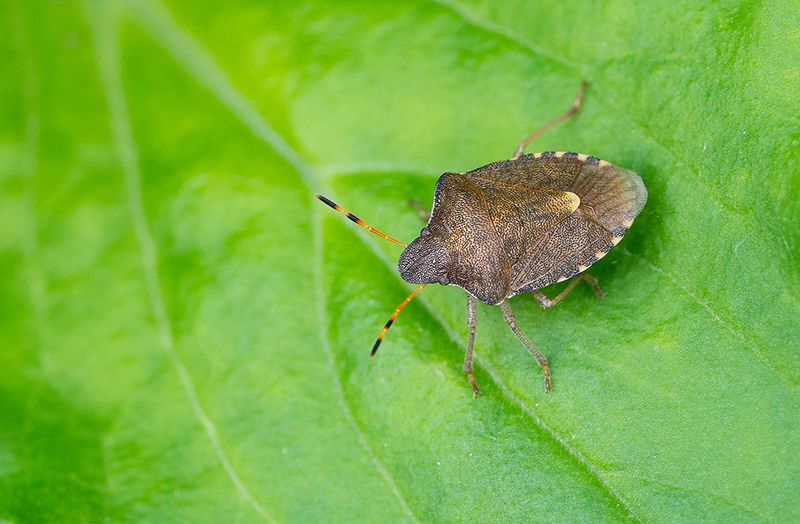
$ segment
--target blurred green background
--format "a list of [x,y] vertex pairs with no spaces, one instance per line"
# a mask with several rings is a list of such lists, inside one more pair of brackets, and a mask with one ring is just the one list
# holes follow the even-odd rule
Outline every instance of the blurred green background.
[[[530,522],[643,521],[787,522],[800,520],[800,199],[800,2],[788,0],[706,2],[493,2],[489,0],[286,2],[0,0],[0,522]],[[571,150],[592,154],[641,173],[650,193],[649,203],[624,241],[591,270],[608,296],[601,303],[583,286],[558,307],[543,312],[529,296],[512,301],[523,331],[550,357],[555,391],[544,394],[540,372],[493,307],[478,308],[477,378],[484,394],[475,401],[460,369],[467,336],[463,291],[431,286],[403,312],[372,364],[367,352],[388,315],[410,290],[394,269],[400,249],[360,230],[313,199],[315,191],[327,193],[377,228],[408,241],[421,229],[408,198],[429,202],[437,175],[508,158],[519,139],[568,106],[584,78],[591,83],[580,115],[543,137],[530,150]]]

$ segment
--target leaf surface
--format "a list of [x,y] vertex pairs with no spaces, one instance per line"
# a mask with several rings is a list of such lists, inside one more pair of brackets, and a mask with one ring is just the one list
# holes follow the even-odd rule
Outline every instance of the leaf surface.
[[[16,521],[300,522],[407,521],[790,521],[800,519],[800,323],[800,114],[800,8],[791,1],[641,4],[620,1],[582,4],[450,0],[418,2],[60,2],[7,2],[0,16],[5,61],[0,79],[0,414],[0,519]],[[580,115],[539,139],[533,150],[580,150],[642,174],[650,201],[623,242],[590,270],[607,294],[601,303],[583,286],[556,308],[544,311],[525,295],[512,301],[521,328],[550,359],[555,390],[545,395],[539,370],[493,307],[478,307],[476,376],[484,395],[474,401],[460,367],[467,336],[464,292],[432,285],[401,314],[373,363],[366,356],[383,322],[409,291],[395,271],[399,248],[363,232],[312,198],[322,191],[381,231],[410,241],[422,226],[407,200],[430,202],[436,178],[443,171],[465,171],[510,155],[517,141],[568,106],[584,78],[591,83]]]

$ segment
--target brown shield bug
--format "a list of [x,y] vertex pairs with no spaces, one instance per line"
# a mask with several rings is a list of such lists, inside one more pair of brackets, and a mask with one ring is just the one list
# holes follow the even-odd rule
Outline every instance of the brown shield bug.
[[[591,285],[599,299],[603,296],[595,280],[582,272],[607,254],[622,238],[646,203],[647,191],[639,175],[592,156],[569,152],[550,152],[523,154],[526,147],[550,128],[574,115],[580,107],[586,86],[584,82],[571,108],[521,141],[510,160],[495,162],[466,173],[445,173],[437,180],[432,209],[418,238],[406,244],[374,229],[324,196],[316,195],[319,199],[357,224],[390,241],[405,247],[397,266],[403,279],[419,285],[396,309],[382,330],[371,351],[372,357],[401,310],[428,284],[454,285],[466,290],[469,337],[463,368],[476,396],[479,391],[473,372],[472,360],[476,325],[476,301],[499,306],[508,325],[543,370],[545,390],[551,391],[550,371],[547,359],[519,329],[508,299],[523,293],[530,293],[544,309],[554,306],[567,296],[582,279]],[[551,300],[538,289],[569,279],[567,287]]]

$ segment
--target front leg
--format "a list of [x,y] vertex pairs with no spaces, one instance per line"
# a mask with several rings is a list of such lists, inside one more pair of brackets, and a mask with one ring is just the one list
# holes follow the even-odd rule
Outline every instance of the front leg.
[[408,201],[408,205],[413,209],[414,209],[422,221],[427,224],[430,219],[430,212],[423,207],[416,199],[412,199]]
[[467,316],[469,335],[468,344],[463,369],[473,390],[473,398],[476,398],[480,393],[474,376],[472,363],[473,359],[473,353],[476,330],[476,299],[467,293]]
[[596,279],[586,274],[581,274],[571,279],[567,287],[555,297],[551,299],[539,291],[531,291],[531,293],[541,306],[546,309],[554,306],[564,299],[564,298],[571,293],[580,281],[586,281],[592,288],[597,298],[602,299],[604,295],[602,291],[599,287]]

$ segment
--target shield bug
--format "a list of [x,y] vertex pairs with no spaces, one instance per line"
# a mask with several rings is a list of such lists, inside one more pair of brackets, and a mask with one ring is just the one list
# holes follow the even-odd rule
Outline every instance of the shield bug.
[[[584,82],[572,106],[524,139],[509,160],[495,162],[465,173],[443,173],[436,183],[432,209],[418,237],[407,245],[371,227],[324,196],[316,195],[319,199],[357,224],[390,241],[405,247],[397,266],[403,280],[419,285],[395,310],[379,335],[371,351],[372,357],[400,311],[428,284],[454,285],[466,291],[469,338],[463,367],[476,397],[479,393],[472,364],[476,325],[476,301],[499,306],[509,327],[536,360],[543,372],[545,391],[551,391],[550,371],[547,359],[520,330],[509,303],[509,298],[526,293],[531,294],[544,309],[559,304],[582,280],[590,284],[598,298],[603,298],[595,279],[582,273],[609,252],[622,238],[646,203],[647,191],[639,175],[592,156],[569,152],[548,152],[523,154],[526,147],[550,128],[574,115],[580,107],[586,86]],[[551,300],[539,289],[570,279],[568,286]]]

